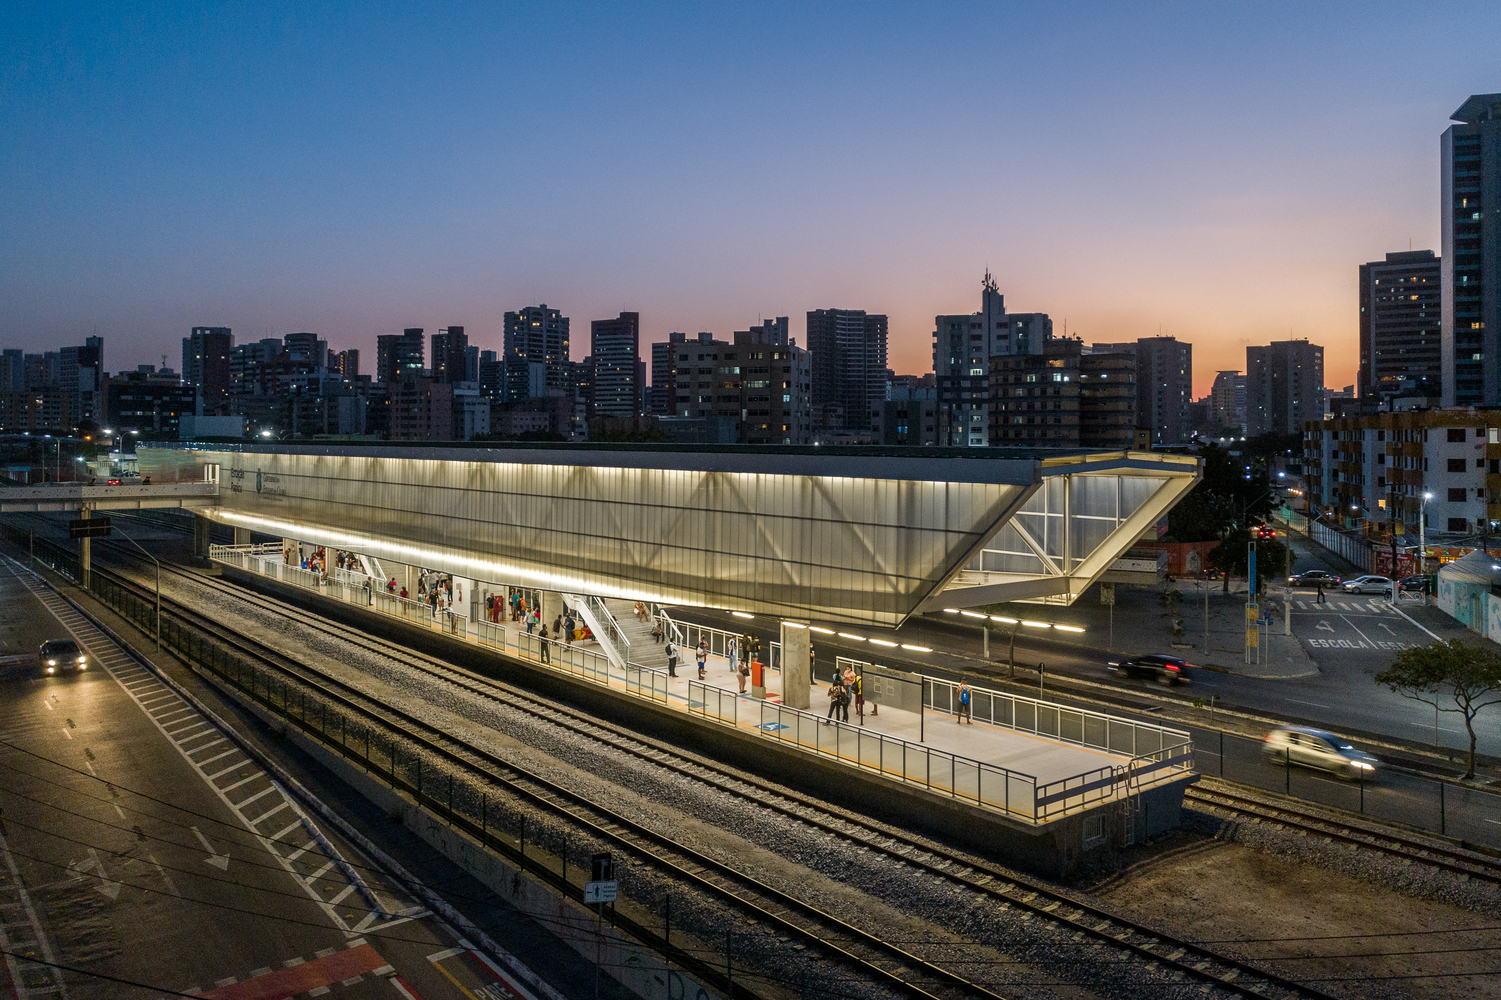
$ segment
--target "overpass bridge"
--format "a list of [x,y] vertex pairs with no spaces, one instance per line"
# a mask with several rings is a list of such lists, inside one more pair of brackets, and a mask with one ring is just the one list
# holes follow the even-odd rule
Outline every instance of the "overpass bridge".
[[208,507],[218,504],[219,488],[217,482],[198,481],[161,484],[89,485],[77,482],[52,483],[0,488],[0,513],[32,513],[95,510],[101,511]]

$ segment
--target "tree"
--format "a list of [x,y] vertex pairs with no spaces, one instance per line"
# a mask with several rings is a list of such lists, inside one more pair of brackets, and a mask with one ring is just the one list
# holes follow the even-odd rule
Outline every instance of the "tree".
[[1501,654],[1480,647],[1467,645],[1457,639],[1433,643],[1401,651],[1386,670],[1374,675],[1375,681],[1404,697],[1434,706],[1436,710],[1461,714],[1470,740],[1465,780],[1475,776],[1476,737],[1474,721],[1480,711],[1501,703]]
[[[1229,575],[1246,576],[1249,570],[1248,544],[1251,540],[1251,531],[1246,528],[1237,528],[1226,535],[1224,541],[1208,553],[1207,561],[1214,568]],[[1289,550],[1283,543],[1271,540],[1258,540],[1256,573],[1258,594],[1263,593],[1265,581],[1271,577],[1281,574],[1288,563]]]
[[1263,460],[1246,461],[1246,456],[1232,452],[1217,444],[1207,443],[1198,452],[1204,463],[1202,480],[1175,507],[1169,516],[1169,539],[1177,541],[1206,541],[1224,537],[1224,533],[1233,527],[1262,522],[1274,506]]

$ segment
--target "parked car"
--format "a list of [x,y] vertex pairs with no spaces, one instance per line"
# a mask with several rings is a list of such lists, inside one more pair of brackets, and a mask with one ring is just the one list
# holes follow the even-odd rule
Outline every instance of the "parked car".
[[1380,763],[1378,758],[1354,747],[1342,738],[1328,731],[1302,727],[1288,727],[1271,731],[1264,737],[1263,752],[1267,760],[1283,765],[1294,764],[1325,770],[1350,780],[1372,780]]
[[73,639],[54,639],[41,644],[38,656],[38,667],[45,674],[54,674],[63,670],[86,670],[88,659]]
[[1341,581],[1341,577],[1328,571],[1322,570],[1310,570],[1288,577],[1288,586],[1317,586],[1321,584],[1326,587],[1332,587],[1338,585]]
[[1126,676],[1149,676],[1164,684],[1190,683],[1193,665],[1177,657],[1159,654],[1154,654],[1109,662],[1106,668]]
[[1342,592],[1355,594],[1376,593],[1390,596],[1393,588],[1393,581],[1388,577],[1376,575],[1364,575],[1344,583],[1341,587]]
[[1398,582],[1399,588],[1402,592],[1413,593],[1426,593],[1429,581],[1427,576],[1423,575],[1415,575],[1402,578]]

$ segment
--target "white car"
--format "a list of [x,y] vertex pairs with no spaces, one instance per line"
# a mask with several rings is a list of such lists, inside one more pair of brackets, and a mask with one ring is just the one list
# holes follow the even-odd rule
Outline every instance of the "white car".
[[1342,592],[1355,594],[1376,593],[1391,596],[1393,585],[1392,580],[1384,576],[1374,575],[1364,575],[1343,583],[1341,587]]

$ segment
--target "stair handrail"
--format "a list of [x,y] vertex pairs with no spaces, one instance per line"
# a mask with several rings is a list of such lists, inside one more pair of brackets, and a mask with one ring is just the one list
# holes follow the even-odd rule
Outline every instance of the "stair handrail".
[[622,629],[603,599],[589,594],[586,599],[594,609],[597,616],[601,616],[601,622],[608,622],[612,639],[619,642],[623,648],[622,653],[628,658],[629,649],[631,644],[629,638]]

